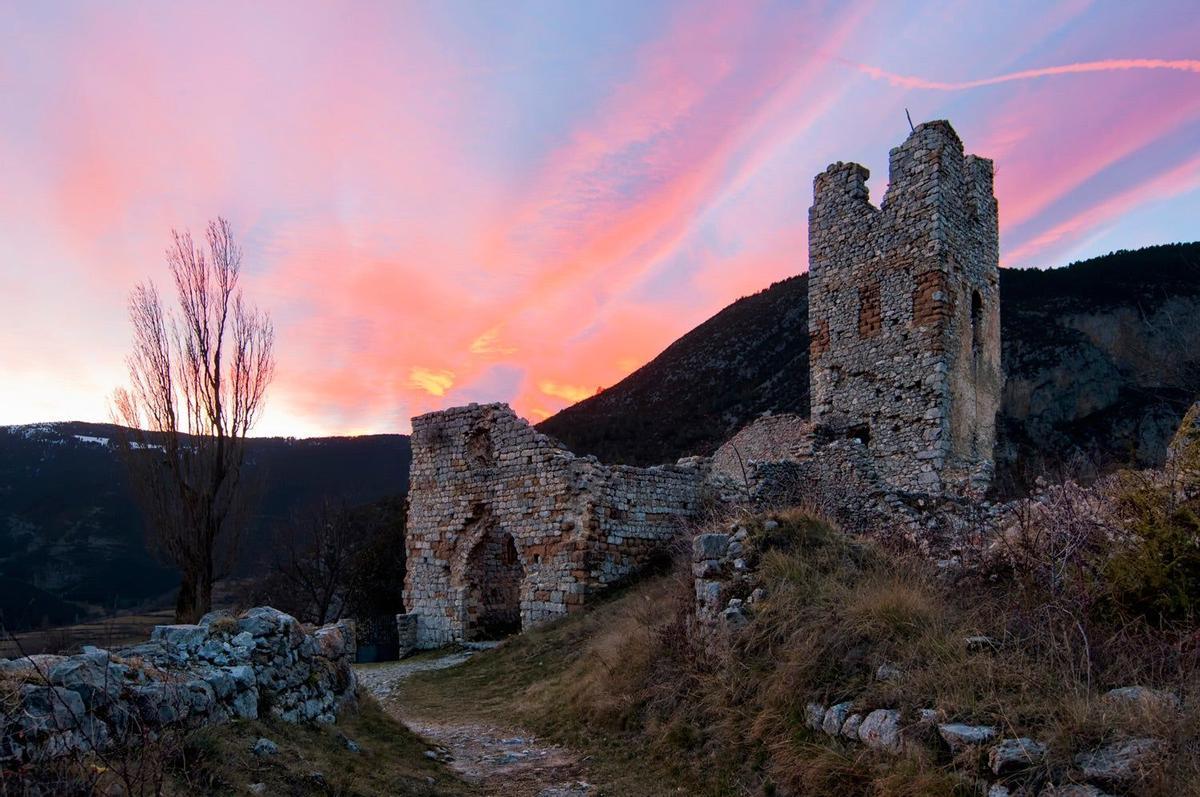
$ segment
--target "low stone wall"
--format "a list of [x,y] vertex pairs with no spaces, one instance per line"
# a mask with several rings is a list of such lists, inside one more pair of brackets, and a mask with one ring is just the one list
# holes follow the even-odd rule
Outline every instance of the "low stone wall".
[[112,651],[87,646],[81,654],[70,656],[38,655],[0,662],[0,765],[7,767],[81,753],[133,746],[170,728],[186,729],[233,720],[272,716],[287,722],[333,723],[341,710],[355,701],[354,629],[348,621],[306,632],[295,618],[269,607],[259,607],[237,616],[217,613],[207,615],[199,624],[158,626],[147,643]]
[[[946,749],[962,763],[976,762],[976,785],[979,793],[992,797],[1013,797],[1036,794],[1040,797],[1108,797],[1108,787],[1125,794],[1163,765],[1170,746],[1165,740],[1151,737],[1114,734],[1103,743],[1084,746],[1065,758],[1070,766],[1044,767],[1050,749],[1046,743],[1027,737],[1004,736],[1003,717],[990,726],[947,721],[941,712],[930,708],[907,714],[899,709],[862,707],[858,701],[848,700],[829,706],[809,702],[804,709],[807,728],[843,742],[859,743],[879,752],[895,754],[921,748],[932,750]],[[1101,697],[1102,703],[1114,708],[1131,707],[1150,715],[1171,715],[1181,710],[1178,696],[1133,685],[1110,690]]]

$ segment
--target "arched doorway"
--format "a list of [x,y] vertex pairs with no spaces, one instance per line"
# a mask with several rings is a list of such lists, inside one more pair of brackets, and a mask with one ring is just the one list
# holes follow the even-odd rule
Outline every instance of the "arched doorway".
[[464,636],[466,640],[497,639],[518,632],[521,628],[520,603],[521,587],[525,574],[512,535],[492,526],[487,531],[468,557],[465,572],[467,586]]

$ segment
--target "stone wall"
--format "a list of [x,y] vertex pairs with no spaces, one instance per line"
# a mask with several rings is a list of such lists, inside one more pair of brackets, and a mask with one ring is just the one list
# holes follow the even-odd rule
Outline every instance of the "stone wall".
[[735,483],[746,483],[750,481],[754,463],[768,462],[798,459],[811,454],[813,424],[799,415],[785,413],[765,415],[748,424],[722,445],[713,455],[710,468],[713,477],[719,479],[723,477]]
[[990,479],[997,412],[1001,391],[997,216],[990,160],[964,155],[962,143],[947,122],[922,123],[903,144],[891,151],[887,194],[878,208],[869,203],[865,167],[838,162],[816,177],[809,226],[809,271],[810,383],[813,423],[858,437],[868,446],[880,477],[898,489],[936,494],[945,490],[981,493]]
[[348,621],[307,632],[295,618],[271,608],[262,606],[235,617],[217,613],[208,615],[197,625],[156,626],[149,643],[112,651],[89,647],[75,656],[38,655],[0,662],[0,765],[7,767],[72,755],[133,746],[170,728],[186,729],[233,720],[273,716],[288,722],[332,723],[342,709],[355,701],[354,630]]
[[416,645],[425,648],[528,628],[574,611],[593,595],[628,576],[667,551],[687,520],[697,511],[703,479],[701,467],[684,465],[641,468],[602,465],[594,457],[579,457],[535,430],[504,404],[472,405],[414,417],[407,535],[406,609],[417,617]]

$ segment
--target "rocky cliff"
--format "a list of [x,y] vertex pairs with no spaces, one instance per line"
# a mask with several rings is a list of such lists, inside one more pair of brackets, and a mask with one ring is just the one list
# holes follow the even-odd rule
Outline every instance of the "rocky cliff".
[[[1200,242],[1124,251],[1046,271],[1006,269],[1001,274],[1002,357],[1007,379],[1001,411],[998,451],[999,483],[1007,489],[1022,485],[1040,473],[1066,467],[1104,468],[1115,463],[1155,464],[1163,461],[1166,443],[1200,386]],[[576,452],[595,454],[604,461],[644,464],[671,461],[683,455],[710,453],[725,439],[763,412],[808,413],[807,277],[801,274],[734,303],[668,347],[662,354],[618,384],[543,421],[538,429],[562,440]]]

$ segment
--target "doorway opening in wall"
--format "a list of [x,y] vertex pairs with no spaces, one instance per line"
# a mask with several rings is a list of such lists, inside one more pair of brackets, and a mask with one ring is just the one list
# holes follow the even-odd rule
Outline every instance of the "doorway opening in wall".
[[492,640],[504,638],[521,630],[520,596],[525,573],[513,536],[497,527],[491,527],[468,556],[466,575],[468,583],[465,640]]

